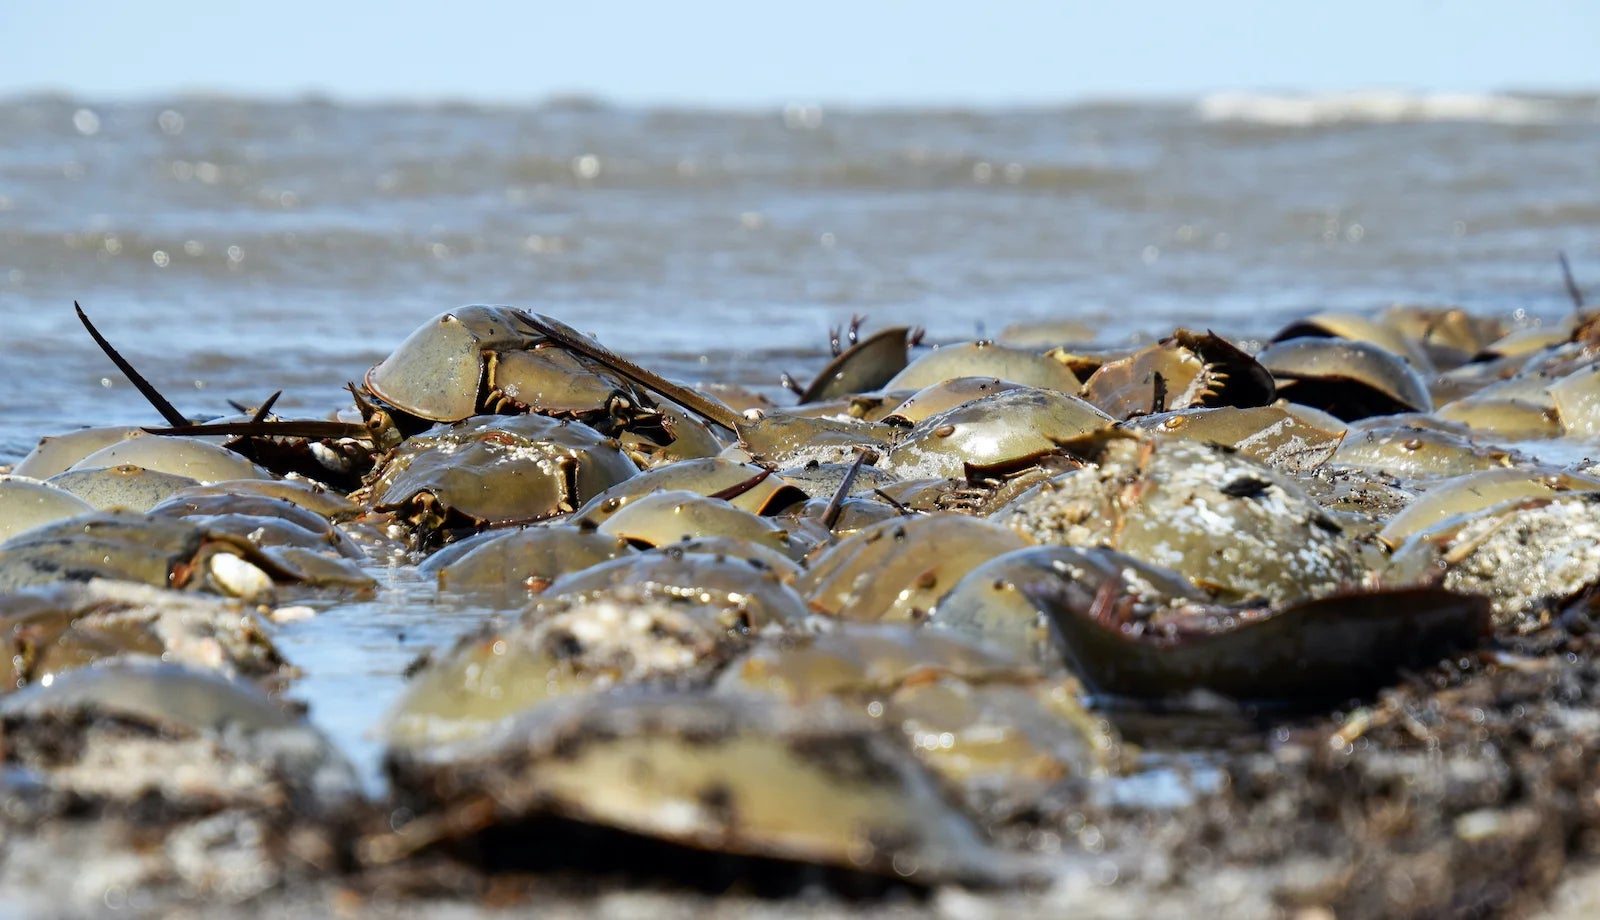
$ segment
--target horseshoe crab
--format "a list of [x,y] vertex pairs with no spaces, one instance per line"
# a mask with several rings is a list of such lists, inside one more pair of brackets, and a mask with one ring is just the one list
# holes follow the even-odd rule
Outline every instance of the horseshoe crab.
[[[1378,319],[1358,314],[1331,311],[1317,313],[1297,320],[1280,329],[1272,338],[1273,343],[1304,337],[1328,337],[1369,343],[1391,354],[1402,357],[1420,372],[1426,374],[1434,371],[1434,362],[1420,337],[1411,335],[1391,320],[1392,313]],[[1464,360],[1477,352],[1475,347],[1466,352]],[[1423,327],[1415,331],[1426,335],[1428,328]]]
[[961,636],[924,629],[908,629],[900,624],[875,624],[842,621],[821,632],[777,635],[760,640],[724,670],[716,682],[719,693],[757,693],[776,696],[794,703],[808,703],[827,698],[854,697],[876,700],[900,687],[946,677],[973,682],[1004,680],[1029,673],[1012,657]]
[[585,501],[638,472],[614,442],[586,425],[533,416],[483,417],[452,425],[442,425],[407,440],[378,470],[372,482],[357,495],[377,512],[394,511],[416,531],[420,543],[427,544],[447,535],[446,531],[480,529],[487,526],[537,521],[576,511]]
[[121,656],[148,657],[258,679],[281,675],[288,667],[256,616],[225,602],[129,583],[97,579],[84,583],[55,583],[0,596],[0,632],[11,652],[5,688],[14,689],[42,681],[48,683],[64,672]]
[[[637,865],[706,864],[700,852],[837,867],[930,885],[946,880],[989,885],[1017,880],[1016,872],[1005,872],[967,819],[945,804],[924,772],[904,750],[865,721],[825,710],[799,710],[767,700],[688,694],[635,693],[605,694],[550,703],[531,710],[490,737],[441,748],[390,751],[387,764],[391,781],[417,819],[397,830],[363,840],[359,851],[368,863],[387,863],[422,848],[477,839],[479,852],[525,863],[563,865],[588,852],[604,866],[625,858]],[[543,834],[528,825],[537,818],[560,821]]]
[[1600,491],[1600,478],[1556,469],[1530,469],[1515,468],[1486,470],[1455,477],[1436,483],[1389,521],[1378,535],[1393,550],[1412,536],[1429,531],[1455,516],[1473,514],[1506,501],[1550,497],[1559,493]]
[[1169,337],[1130,356],[1102,364],[1085,382],[1081,397],[1114,418],[1125,420],[1136,416],[1199,407],[1233,406],[1242,408],[1267,405],[1274,397],[1273,377],[1257,361],[1213,333],[1201,335],[1180,328]]
[[526,619],[506,629],[487,628],[462,640],[455,649],[417,674],[390,716],[387,735],[392,746],[421,751],[439,744],[486,736],[529,707],[567,696],[596,693],[618,685],[648,684],[681,687],[706,686],[717,671],[750,641],[748,626],[722,605],[675,596],[657,589],[629,585],[583,596],[572,593],[546,594]]
[[432,554],[420,564],[419,570],[435,578],[442,592],[488,597],[507,602],[543,592],[558,577],[635,552],[627,540],[566,524],[553,523],[510,530],[490,531],[458,541]]
[[1393,554],[1387,580],[1436,580],[1446,588],[1485,596],[1492,607],[1496,628],[1515,633],[1530,632],[1548,623],[1561,606],[1591,590],[1600,580],[1600,492],[1576,491],[1540,497],[1509,499],[1487,509],[1449,519],[1407,539]]
[[24,532],[0,544],[0,592],[63,581],[80,582],[95,578],[121,579],[161,587],[199,589],[249,600],[269,597],[275,581],[301,581],[302,575],[265,555],[245,539],[224,534],[213,534],[180,520],[123,512],[97,512],[50,523]]
[[1280,397],[1322,409],[1347,422],[1375,415],[1429,411],[1433,406],[1426,380],[1402,358],[1368,342],[1311,337],[1304,337],[1278,342],[1260,353],[1255,359],[1276,378]]
[[966,403],[927,418],[910,429],[885,456],[882,468],[905,479],[965,477],[971,467],[983,470],[1013,470],[1029,466],[1044,455],[1058,451],[1062,442],[1111,426],[1114,420],[1080,398],[1051,390],[1030,388],[1004,391]]
[[1433,307],[1400,303],[1385,310],[1380,321],[1384,327],[1394,329],[1409,340],[1420,344],[1435,367],[1447,370],[1464,364],[1483,352],[1493,342],[1503,337],[1508,331],[1505,322],[1496,317],[1475,315],[1457,307]]
[[686,539],[709,537],[725,537],[774,549],[797,558],[804,554],[809,545],[773,520],[734,506],[723,500],[684,490],[655,491],[625,505],[597,526],[598,532],[623,538],[639,546],[667,546]]
[[898,404],[883,420],[898,425],[910,427],[934,415],[939,414],[980,398],[1011,390],[1022,389],[1023,385],[991,377],[956,377],[922,388]]
[[321,515],[286,499],[266,494],[215,494],[174,496],[148,510],[150,515],[184,520],[201,528],[214,537],[226,535],[248,543],[266,557],[296,573],[299,580],[323,588],[341,588],[364,592],[375,587],[375,580],[357,564],[367,556],[352,539]]
[[800,404],[822,402],[877,389],[883,386],[907,366],[909,348],[920,340],[922,334],[907,327],[895,327],[882,330],[862,340],[857,341],[857,322],[852,322],[849,332],[850,347],[841,351],[838,333],[833,336],[834,358],[799,395]]
[[1040,577],[1024,580],[1019,588],[1048,618],[1067,666],[1096,693],[1139,698],[1171,698],[1202,689],[1244,702],[1318,702],[1365,694],[1393,679],[1399,669],[1438,661],[1451,651],[1476,646],[1487,632],[1489,608],[1485,598],[1430,587],[1388,588],[1339,593],[1277,606],[1174,603],[1141,590],[1126,592],[1126,558],[1108,549],[1085,550],[1085,559],[1100,556],[1094,565],[1040,568]]
[[1000,378],[1026,387],[1050,389],[1073,395],[1081,390],[1080,380],[1065,363],[1052,355],[1042,355],[1033,351],[996,344],[990,340],[940,346],[920,356],[882,386],[887,390],[919,390],[955,377],[977,377]]
[[1030,489],[991,515],[991,520],[1012,527],[1035,542],[1089,547],[1105,546],[1181,573],[1195,584],[1230,601],[1261,597],[1279,606],[1357,585],[1361,577],[1354,546],[1335,521],[1288,476],[1259,462],[1211,444],[1112,432],[1065,445],[1067,450],[1091,464]]
[[154,799],[168,820],[242,807],[276,813],[280,820],[325,821],[328,832],[337,833],[336,814],[360,801],[359,783],[353,769],[320,734],[255,688],[213,673],[169,664],[130,661],[58,674],[52,682],[31,685],[0,698],[0,755],[9,766],[28,768],[54,792],[69,794],[79,808],[130,809]]
[[1327,428],[1310,423],[1300,416],[1279,406],[1262,406],[1246,408],[1228,407],[1191,409],[1147,415],[1125,421],[1124,428],[1162,436],[1174,436],[1213,444],[1239,451],[1278,469],[1294,474],[1307,473],[1332,459],[1346,435],[1345,427]]
[[1071,546],[1032,546],[999,555],[973,568],[950,589],[927,624],[930,631],[952,633],[1005,650],[1020,660],[1043,668],[1059,667],[1060,653],[1053,647],[1049,621],[1037,603],[1024,589],[1034,582],[1067,577],[1076,583],[1093,581],[1103,584],[1116,580],[1118,598],[1133,597],[1149,608],[1162,603],[1204,603],[1209,597],[1177,573],[1123,554]]
[[646,471],[617,483],[589,500],[574,514],[574,521],[599,526],[632,502],[657,492],[685,490],[725,501],[735,507],[760,515],[775,514],[807,497],[770,468],[718,458],[698,458],[678,462]]
[[73,464],[67,472],[126,466],[130,465],[152,471],[185,477],[200,483],[239,479],[272,479],[270,472],[224,448],[196,438],[150,436],[141,432],[139,436],[132,436],[92,452]]
[[215,495],[234,496],[265,496],[290,502],[315,514],[327,521],[339,523],[348,521],[362,514],[362,509],[345,497],[319,484],[296,478],[267,480],[252,479],[240,480],[225,480],[196,486],[171,496],[169,500],[183,500]]
[[1516,452],[1477,443],[1470,437],[1455,432],[1375,418],[1370,426],[1359,424],[1351,429],[1335,451],[1329,463],[1338,467],[1385,472],[1410,482],[1424,482],[1482,471],[1511,467],[1524,459]]
[[756,461],[779,469],[811,463],[847,462],[861,450],[885,451],[897,432],[893,426],[856,421],[807,417],[779,411],[748,419],[715,400],[678,385],[614,353],[548,316],[518,313],[529,326],[564,347],[587,356],[653,392],[677,402],[711,422],[737,434],[738,444],[723,451],[723,458],[739,461]]
[[369,393],[408,416],[426,422],[460,422],[474,415],[532,411],[608,426],[607,419],[619,419],[625,427],[636,413],[649,414],[650,401],[625,380],[565,349],[541,347],[546,340],[513,307],[472,305],[441,314],[418,328],[389,356],[366,373],[365,384]]
[[786,583],[779,572],[756,557],[747,558],[719,553],[690,551],[674,546],[624,556],[566,574],[552,583],[547,593],[552,598],[560,596],[603,597],[616,590],[628,588],[716,608],[724,626],[742,631],[757,631],[770,626],[788,627],[801,623],[809,613],[799,594]]
[[760,564],[740,559],[670,550],[630,554],[558,577],[508,629],[492,625],[462,640],[454,650],[419,673],[390,718],[390,741],[411,747],[479,735],[535,703],[567,695],[599,691],[617,685],[648,684],[680,687],[703,686],[759,633],[800,623],[807,615],[802,600]]
[[38,525],[90,512],[96,509],[86,501],[63,488],[24,476],[0,475],[0,541]]
[[90,427],[62,434],[42,437],[32,451],[16,464],[11,474],[44,480],[67,470],[82,459],[99,450],[130,438],[143,436],[145,432],[138,428],[114,427]]
[[1117,758],[1117,741],[1108,727],[1081,709],[1068,682],[1045,679],[1029,668],[951,633],[845,622],[821,634],[764,640],[727,668],[717,685],[718,693],[774,695],[796,705],[831,699],[849,703],[903,736],[913,753],[930,769],[975,800],[985,790],[1003,787],[1015,795],[1070,776],[1096,775],[1109,769]]
[[[830,500],[849,477],[853,491],[866,491],[900,481],[893,474],[876,468],[875,461],[871,464],[813,462],[797,467],[791,467],[780,471],[784,481],[802,490],[812,499]],[[788,511],[793,512],[798,506],[790,506]]]
[[941,597],[968,571],[987,559],[1027,545],[1028,541],[1007,528],[970,516],[947,512],[884,521],[866,527],[832,545],[811,561],[808,570],[794,585],[814,610],[839,618],[868,621],[891,620],[918,622],[934,613]]
[[151,470],[131,464],[118,466],[66,471],[51,477],[46,483],[70,493],[86,502],[95,510],[119,510],[143,512],[177,494],[200,484],[197,480],[189,477]]

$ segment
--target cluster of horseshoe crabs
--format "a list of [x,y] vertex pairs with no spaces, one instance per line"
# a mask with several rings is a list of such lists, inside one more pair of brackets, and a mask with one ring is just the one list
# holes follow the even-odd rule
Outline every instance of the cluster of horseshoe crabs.
[[[77,844],[98,827],[140,854],[137,881],[235,897],[311,879],[369,892],[489,891],[487,880],[567,871],[703,890],[923,890],[951,884],[1065,906],[1089,885],[1101,909],[1141,890],[1263,908],[1317,905],[1401,914],[1505,905],[1553,877],[1594,811],[1594,752],[1600,745],[1588,648],[1600,579],[1600,472],[1583,457],[1600,431],[1600,324],[1582,308],[1559,324],[1519,330],[1454,309],[1399,307],[1375,316],[1319,314],[1287,327],[1255,355],[1214,334],[1183,330],[1136,350],[1019,338],[923,347],[909,328],[835,337],[835,357],[791,406],[739,386],[672,383],[551,318],[509,307],[469,306],[437,316],[350,388],[355,404],[327,420],[279,419],[268,403],[219,420],[185,418],[88,327],[167,420],[165,428],[88,429],[45,439],[0,482],[0,618],[12,641],[11,685],[0,702],[6,828]],[[280,624],[370,593],[383,566],[416,566],[445,602],[498,611],[454,644],[419,659],[382,731],[387,791],[363,791],[345,757],[278,696],[296,675],[271,641]]]

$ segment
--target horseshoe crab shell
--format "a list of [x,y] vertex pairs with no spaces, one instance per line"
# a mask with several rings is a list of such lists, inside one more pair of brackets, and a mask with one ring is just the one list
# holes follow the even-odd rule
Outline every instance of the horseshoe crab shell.
[[882,330],[855,344],[839,354],[824,368],[801,394],[799,400],[801,404],[820,402],[878,389],[906,368],[912,330],[908,327],[895,327]]
[[235,479],[272,479],[272,475],[265,469],[229,450],[196,438],[141,436],[128,438],[100,449],[82,458],[69,468],[69,472],[131,465],[158,472],[186,477],[201,483]]
[[772,514],[806,499],[806,494],[766,467],[718,458],[696,458],[677,462],[645,471],[616,484],[590,499],[574,516],[574,521],[597,525],[602,524],[630,503],[660,491],[686,490],[723,499],[733,506],[758,514]]
[[1103,582],[1078,586],[1067,575],[1054,579],[1034,579],[1021,588],[1051,620],[1058,646],[1070,669],[1097,693],[1142,698],[1165,698],[1204,689],[1236,700],[1280,702],[1324,701],[1367,693],[1393,679],[1399,669],[1437,661],[1454,649],[1474,647],[1488,631],[1489,605],[1483,597],[1428,587],[1381,589],[1332,595],[1279,607],[1232,608],[1209,605],[1173,608],[1158,625],[1123,619],[1116,599],[1101,604]]
[[390,717],[386,731],[391,745],[411,750],[485,736],[527,709],[564,697],[602,692],[619,685],[663,684],[681,688],[705,686],[718,669],[750,643],[750,630],[727,604],[675,596],[651,586],[622,585],[603,592],[544,596],[520,622],[502,630],[491,626],[461,640],[454,649],[416,675]]
[[1048,389],[1030,387],[1005,391],[977,399],[925,419],[907,432],[879,465],[904,479],[965,476],[967,468],[1009,468],[1028,465],[1039,457],[1058,449],[1061,442],[1112,426],[1112,418],[1078,397]]
[[[949,632],[1001,648],[1020,659],[1042,667],[1059,666],[1060,656],[1053,646],[1048,619],[1026,589],[1035,582],[1053,582],[1067,577],[1074,586],[1092,585],[1095,592],[1110,579],[1118,580],[1118,597],[1138,596],[1147,606],[1165,603],[1203,603],[1209,598],[1177,573],[1117,552],[1066,546],[1033,546],[996,556],[966,573],[941,601],[936,615],[928,621],[928,632]],[[1092,604],[1093,595],[1077,599],[1085,606]]]
[[67,490],[45,482],[27,477],[11,475],[0,475],[0,542],[32,527],[94,511],[91,504]]
[[[1294,321],[1277,332],[1272,340],[1276,342],[1305,337],[1329,337],[1370,343],[1392,354],[1403,357],[1421,372],[1431,372],[1434,368],[1433,361],[1421,342],[1408,335],[1395,325],[1358,314],[1331,311],[1319,313]],[[1475,348],[1467,352],[1468,356],[1476,352]]]
[[438,422],[456,422],[476,413],[485,372],[485,350],[502,345],[524,344],[537,339],[521,328],[503,308],[473,304],[442,314],[413,331],[391,355],[368,371],[364,380],[368,390],[384,402],[418,418]]
[[123,662],[61,673],[49,685],[35,684],[0,698],[0,754],[7,763],[37,770],[48,786],[89,805],[148,807],[153,797],[169,814],[207,814],[229,806],[287,812],[290,820],[329,815],[332,810],[351,806],[361,797],[355,771],[321,734],[254,687],[212,673],[161,663]]
[[1544,497],[1512,499],[1475,513],[1456,517],[1406,541],[1390,558],[1391,581],[1418,575],[1436,579],[1443,569],[1443,587],[1487,596],[1492,606],[1496,627],[1513,632],[1530,632],[1546,624],[1560,606],[1600,584],[1600,492],[1578,491]]
[[919,357],[884,385],[885,390],[919,390],[955,377],[983,377],[998,378],[1028,387],[1051,389],[1070,394],[1077,394],[1081,388],[1080,380],[1065,363],[1053,356],[985,341],[940,346]]
[[990,517],[1038,542],[1076,546],[1107,546],[1159,566],[1174,569],[1199,586],[1230,600],[1264,598],[1281,605],[1354,585],[1361,575],[1352,541],[1309,495],[1287,475],[1239,454],[1208,443],[1117,433],[1086,438],[1066,447],[1092,464],[1059,476],[1020,495]]
[[539,520],[575,510],[593,496],[639,472],[615,444],[587,425],[531,415],[483,417],[452,425],[442,425],[402,443],[363,493],[376,511],[398,510],[426,536],[456,521],[472,527]]
[[1402,358],[1370,343],[1328,338],[1302,337],[1271,345],[1256,358],[1278,381],[1278,396],[1324,410],[1347,422],[1374,415],[1429,411],[1432,407],[1428,386],[1419,373]]
[[14,689],[40,681],[52,682],[57,674],[120,657],[146,657],[255,678],[275,677],[288,667],[255,616],[233,603],[126,582],[97,579],[84,583],[59,583],[0,596],[0,637],[11,652],[4,689]]
[[419,565],[419,572],[434,576],[442,592],[478,596],[506,603],[540,593],[560,576],[636,552],[626,540],[564,524],[551,524],[510,530],[490,531],[459,541],[431,555]]
[[845,619],[871,621],[882,620],[919,621],[934,611],[940,599],[968,570],[993,557],[1027,545],[1027,539],[1004,527],[979,518],[949,511],[908,518],[897,518],[870,525],[828,548],[814,559],[795,587],[816,611]]
[[542,856],[558,864],[586,844],[583,829],[610,828],[633,836],[600,838],[608,848],[654,840],[682,849],[652,849],[651,862],[690,858],[697,851],[833,866],[926,884],[949,881],[991,885],[1017,876],[1003,870],[969,821],[945,803],[923,770],[904,749],[868,722],[827,707],[798,708],[759,698],[637,693],[601,695],[540,706],[489,737],[448,747],[389,753],[388,768],[393,785],[419,819],[393,833],[367,839],[360,848],[367,861],[380,864],[461,833],[502,828],[500,839],[528,853],[537,839],[516,830],[540,815],[572,822]]
[[1126,419],[1140,415],[1199,407],[1233,406],[1238,407],[1264,406],[1273,400],[1274,388],[1272,377],[1257,361],[1215,334],[1200,335],[1181,329],[1160,343],[1143,348],[1127,357],[1104,363],[1084,382],[1082,397],[1116,419]]
[[956,377],[925,387],[905,399],[885,417],[885,421],[912,426],[934,415],[942,413],[974,400],[1010,390],[1023,388],[1023,385],[992,377]]
[[1149,415],[1127,421],[1122,427],[1162,436],[1172,436],[1211,443],[1234,449],[1279,469],[1296,474],[1309,472],[1332,458],[1347,432],[1342,425],[1332,428],[1318,426],[1279,406],[1246,407],[1199,408]]

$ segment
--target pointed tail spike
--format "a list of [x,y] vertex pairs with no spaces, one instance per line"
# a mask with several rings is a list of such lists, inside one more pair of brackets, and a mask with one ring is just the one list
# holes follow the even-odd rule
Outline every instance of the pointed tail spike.
[[1561,251],[1558,256],[1566,289],[1569,297],[1572,301],[1575,310],[1581,310],[1584,305],[1584,297],[1575,279],[1565,252]]
[[190,426],[190,420],[181,413],[106,340],[92,323],[78,303],[74,300],[74,306],[78,317],[95,342],[144,397],[172,427]]
[[514,314],[528,327],[566,349],[592,359],[643,387],[676,402],[716,424],[735,432],[747,424],[747,420],[733,410],[717,401],[674,383],[616,354],[594,342],[562,323],[549,317],[515,309]]

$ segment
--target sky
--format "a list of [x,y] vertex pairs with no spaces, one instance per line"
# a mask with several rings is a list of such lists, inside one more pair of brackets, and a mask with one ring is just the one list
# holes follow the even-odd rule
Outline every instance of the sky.
[[1600,88],[1600,0],[1345,0],[1311,3],[1276,0],[1055,0],[807,0],[803,3],[709,0],[586,0],[582,2],[379,2],[375,0],[275,0],[271,3],[119,2],[0,0],[0,95],[55,89],[94,99],[155,98],[189,90],[275,96],[317,93],[348,100],[431,99],[522,102],[573,93],[621,103],[682,103],[733,106],[802,102],[865,104],[1034,104],[1107,97],[1189,97],[1214,91],[1323,92],[1377,88],[1441,92],[1484,92],[1507,89],[1574,91]]

